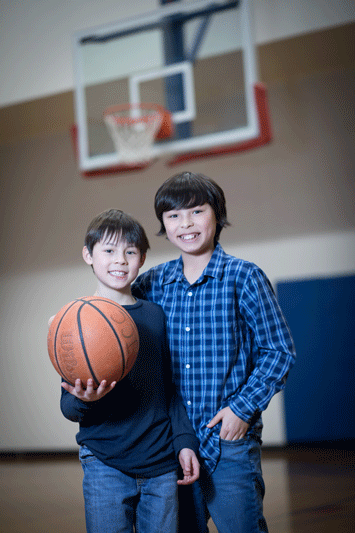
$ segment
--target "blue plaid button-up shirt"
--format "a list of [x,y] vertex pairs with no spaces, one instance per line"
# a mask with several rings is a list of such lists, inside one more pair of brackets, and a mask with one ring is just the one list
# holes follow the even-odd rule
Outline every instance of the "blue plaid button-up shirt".
[[254,264],[226,254],[218,243],[209,263],[198,280],[191,285],[184,276],[182,258],[159,265],[138,277],[133,287],[133,293],[137,296],[158,303],[164,309],[167,319],[173,374],[188,414],[200,441],[200,453],[208,470],[213,471],[219,459],[220,451],[219,424],[213,429],[206,428],[207,424],[221,408],[229,406],[236,415],[250,424],[248,433],[260,437],[262,427],[261,412],[265,410],[274,394],[284,388],[286,377],[294,362],[295,354],[292,338],[269,281],[263,271]]

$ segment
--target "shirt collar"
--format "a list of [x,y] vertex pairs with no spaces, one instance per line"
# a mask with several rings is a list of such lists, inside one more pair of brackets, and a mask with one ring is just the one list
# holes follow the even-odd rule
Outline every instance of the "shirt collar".
[[207,266],[204,271],[205,276],[213,277],[219,280],[223,279],[222,278],[224,266],[224,259],[225,253],[219,243],[217,243],[216,247]]
[[[207,266],[203,272],[203,276],[212,277],[220,280],[222,279],[224,264],[224,259],[225,253],[219,243],[217,243],[216,247]],[[162,284],[167,284],[172,283],[176,281],[180,281],[184,279],[183,268],[183,261],[181,255],[178,260],[176,260],[175,264],[170,273],[166,278]]]

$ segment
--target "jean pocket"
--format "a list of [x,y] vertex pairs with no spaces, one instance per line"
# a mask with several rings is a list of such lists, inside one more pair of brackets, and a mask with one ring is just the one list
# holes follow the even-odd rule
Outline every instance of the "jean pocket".
[[224,445],[231,446],[240,446],[248,442],[247,436],[246,438],[245,436],[240,439],[234,440],[227,440],[220,437],[220,443]]
[[93,453],[89,450],[86,445],[81,445],[79,451],[79,459],[82,464],[94,461],[96,460],[96,458]]

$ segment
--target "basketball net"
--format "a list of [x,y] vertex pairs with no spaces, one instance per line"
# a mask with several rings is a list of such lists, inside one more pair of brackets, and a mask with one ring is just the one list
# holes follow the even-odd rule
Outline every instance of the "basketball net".
[[127,165],[132,165],[149,162],[153,157],[153,147],[154,141],[162,126],[165,112],[164,108],[158,105],[150,104],[139,104],[133,105],[127,104],[125,105],[112,107],[107,109],[104,114],[104,120],[120,158],[120,162]]

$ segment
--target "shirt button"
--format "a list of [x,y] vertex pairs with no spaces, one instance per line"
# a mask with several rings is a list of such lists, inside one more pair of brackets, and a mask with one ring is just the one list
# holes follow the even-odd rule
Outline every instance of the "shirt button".
[[191,297],[193,293],[191,291],[187,293],[189,297]]
[[191,401],[187,401],[187,405],[191,405]]
[[190,364],[186,364],[186,368],[189,369],[190,368]]
[[187,327],[185,328],[187,332],[190,331],[190,327]]

